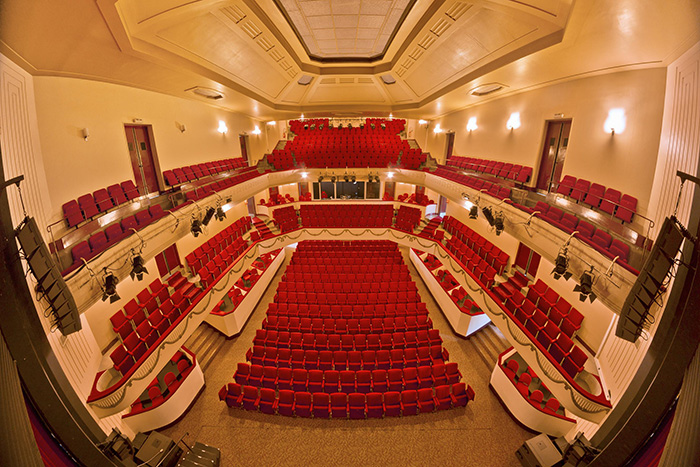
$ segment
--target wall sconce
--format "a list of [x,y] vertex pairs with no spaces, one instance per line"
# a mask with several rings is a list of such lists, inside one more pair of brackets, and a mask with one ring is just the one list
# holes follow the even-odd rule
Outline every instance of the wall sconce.
[[305,179],[308,177],[308,173],[306,172],[301,172],[301,176],[304,180]]
[[428,122],[427,120],[421,119],[418,122],[418,124],[422,126],[423,125],[427,124]]
[[177,126],[181,133],[184,133],[186,131],[186,127],[184,123],[178,123]]
[[507,122],[506,126],[508,130],[511,130],[518,129],[521,125],[519,112],[515,112],[510,115],[510,116]]
[[88,128],[83,128],[81,132],[85,142],[86,141],[87,142],[90,135],[89,130]]
[[394,175],[394,173],[392,172],[387,172],[386,174],[387,178],[392,179]]
[[616,133],[621,133],[625,130],[626,126],[626,118],[624,109],[620,108],[610,109],[608,116],[604,124],[604,128],[607,133],[611,133],[613,135]]
[[219,124],[217,131],[222,134],[223,134],[227,133],[228,129],[225,122],[221,120],[220,119]]
[[303,113],[302,112],[300,119],[302,122],[304,119],[305,118]]
[[466,129],[471,132],[477,129],[478,129],[477,120],[477,118],[475,117],[470,117],[467,124]]
[[266,123],[268,124],[267,125],[271,126],[275,126],[276,125],[276,121],[270,121]]
[[258,125],[255,125],[255,127],[251,134],[256,135],[262,134],[261,133],[261,131]]
[[435,127],[433,131],[434,133],[438,134],[443,132],[443,130],[438,122]]

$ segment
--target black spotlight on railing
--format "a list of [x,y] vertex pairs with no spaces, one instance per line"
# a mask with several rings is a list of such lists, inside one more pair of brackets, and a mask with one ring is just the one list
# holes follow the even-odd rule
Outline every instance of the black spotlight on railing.
[[472,205],[469,212],[469,218],[472,219],[477,219],[478,217],[478,206],[476,205]]
[[572,273],[568,271],[568,257],[565,249],[564,251],[560,252],[555,261],[555,266],[552,272],[554,279],[557,280],[563,277],[568,281],[572,275]]
[[337,176],[333,175],[331,177],[331,183],[335,183],[337,178],[335,177]]
[[226,214],[222,207],[220,206],[218,206],[216,210],[215,217],[217,221],[223,221],[225,218],[226,220]]
[[202,233],[202,224],[200,220],[196,218],[193,218],[191,225],[191,229],[190,230],[193,235],[195,238],[200,234]]
[[504,228],[504,217],[503,213],[500,211],[495,214],[494,220],[495,234],[498,236],[503,232]]
[[136,255],[132,258],[132,268],[130,273],[130,277],[134,280],[143,281],[143,273],[148,274],[145,264],[144,260],[140,254]]
[[343,176],[345,182],[349,182],[350,178],[348,174],[345,174],[344,177]]
[[207,226],[216,212],[214,208],[212,207],[208,207],[202,220],[202,225]]
[[319,175],[318,180],[319,184],[320,183],[324,180],[324,176],[323,175]]
[[105,268],[106,275],[104,280],[102,301],[106,301],[108,297],[110,300],[110,304],[121,299],[117,293],[116,288],[118,280],[112,273],[107,273]]
[[356,183],[356,176],[353,174],[351,177],[351,179],[352,183]]
[[578,284],[574,287],[574,292],[579,292],[579,299],[582,303],[587,299],[589,299],[591,303],[597,298],[596,294],[592,290],[592,286],[594,281],[592,275],[593,267],[591,267],[591,271],[587,271],[583,273],[580,279]]
[[490,206],[485,206],[487,207],[482,208],[482,212],[484,215],[490,226],[494,226],[495,219],[494,218],[492,210]]

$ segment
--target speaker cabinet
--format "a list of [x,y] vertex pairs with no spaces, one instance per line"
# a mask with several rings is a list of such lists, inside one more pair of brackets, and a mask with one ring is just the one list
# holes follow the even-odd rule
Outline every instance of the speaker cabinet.
[[616,330],[616,336],[634,343],[640,335],[646,323],[650,308],[655,303],[655,299],[663,285],[670,271],[683,240],[683,233],[672,219],[666,218],[650,254],[623,305]]
[[49,303],[54,325],[65,335],[81,330],[81,322],[75,301],[66,285],[60,272],[53,260],[45,243],[44,242],[34,218],[26,218],[16,232],[16,236],[24,253],[32,273],[37,279],[37,289]]

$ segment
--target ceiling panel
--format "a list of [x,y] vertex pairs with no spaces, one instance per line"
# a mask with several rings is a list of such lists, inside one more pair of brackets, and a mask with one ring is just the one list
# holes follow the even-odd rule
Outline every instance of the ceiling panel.
[[339,102],[346,104],[381,104],[387,102],[377,86],[371,85],[343,85],[339,84],[332,86],[319,86],[312,90],[308,99],[309,103],[321,104],[325,103],[329,104]]

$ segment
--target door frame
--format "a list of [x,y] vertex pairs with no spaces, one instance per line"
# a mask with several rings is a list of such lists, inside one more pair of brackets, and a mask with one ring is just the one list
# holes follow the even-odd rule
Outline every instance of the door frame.
[[[158,185],[157,190],[161,194],[165,189],[164,179],[161,168],[157,149],[155,143],[154,133],[152,124],[148,124],[128,122],[123,122],[123,131],[122,133],[125,139],[127,154],[130,162],[130,157],[128,147],[128,141],[126,138],[126,127],[143,127],[145,128],[152,156],[156,179]],[[132,177],[133,175],[133,166],[132,169]]]
[[[569,117],[563,117],[557,118],[545,119],[541,135],[541,142],[538,155],[537,164],[536,166],[537,170],[533,167],[533,177],[536,173],[539,177],[539,172],[543,157],[544,148],[547,146],[547,141],[546,139],[548,126],[550,122],[562,123],[563,124],[567,122],[571,123],[571,127],[573,127],[573,118]],[[571,133],[571,128],[569,131],[569,143],[570,145]],[[548,186],[551,182],[551,173],[548,182]],[[535,188],[537,185],[537,179],[534,184]],[[555,170],[555,166],[553,166],[553,170]],[[547,194],[551,191],[547,190]]]

